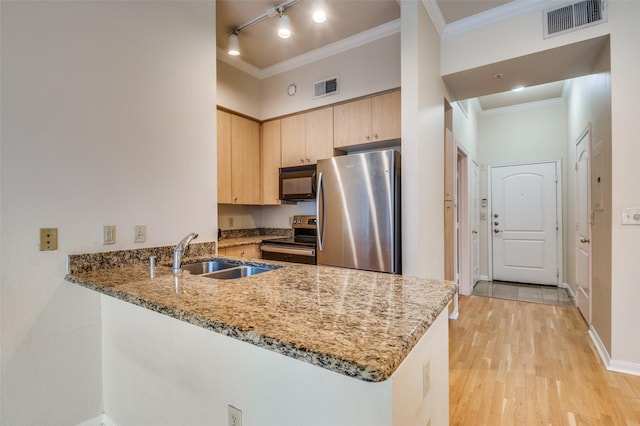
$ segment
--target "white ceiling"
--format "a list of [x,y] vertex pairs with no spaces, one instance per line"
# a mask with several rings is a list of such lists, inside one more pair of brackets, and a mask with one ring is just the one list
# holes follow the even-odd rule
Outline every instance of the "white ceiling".
[[[311,20],[312,0],[300,0],[285,10],[292,22],[292,36],[286,40],[277,37],[278,15],[263,20],[247,28],[239,33],[241,56],[233,58],[226,54],[228,35],[236,28],[263,14],[272,7],[281,5],[285,0],[217,0],[217,14],[216,23],[218,54],[226,61],[246,71],[250,70],[259,75],[269,75],[269,69],[286,68],[286,64],[315,52],[326,50],[350,38],[379,33],[383,27],[390,31],[399,26],[400,8],[398,0],[326,0],[328,20],[320,25]],[[544,52],[544,59],[537,54],[442,77],[456,100],[478,97],[483,110],[560,97],[562,93],[562,83],[511,94],[511,89],[518,85],[529,87],[586,74],[592,69],[594,60],[603,45],[601,40],[578,48],[562,48],[550,53]],[[446,25],[459,25],[477,18],[515,8],[518,2],[489,0],[438,0],[431,5],[436,5]],[[504,77],[500,80],[494,79],[495,73],[503,73]]]

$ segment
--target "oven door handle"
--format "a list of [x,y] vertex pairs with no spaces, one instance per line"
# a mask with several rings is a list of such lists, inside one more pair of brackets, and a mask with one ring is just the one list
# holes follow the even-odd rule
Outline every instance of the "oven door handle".
[[[317,233],[317,242],[318,248],[321,252],[323,248],[325,230],[324,217],[325,215],[324,198],[324,192],[323,173],[318,171],[318,179],[316,195],[316,205]],[[322,202],[322,208],[320,207]]]
[[262,251],[276,253],[297,255],[308,256],[315,256],[315,249],[309,248],[310,249],[304,248],[290,248],[278,246],[266,245],[262,245],[260,248]]

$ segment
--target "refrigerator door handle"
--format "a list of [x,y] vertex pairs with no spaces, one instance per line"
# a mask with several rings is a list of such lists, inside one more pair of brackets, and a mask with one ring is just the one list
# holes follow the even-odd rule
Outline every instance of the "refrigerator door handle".
[[[318,248],[321,252],[323,249],[323,245],[325,232],[324,219],[325,210],[324,205],[324,194],[323,173],[318,171],[317,189],[316,196],[316,217],[318,222],[317,231],[317,238]],[[322,200],[322,214],[320,214],[320,204]]]

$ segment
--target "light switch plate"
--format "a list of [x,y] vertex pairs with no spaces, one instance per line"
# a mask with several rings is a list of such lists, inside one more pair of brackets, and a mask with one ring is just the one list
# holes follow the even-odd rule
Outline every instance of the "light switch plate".
[[146,242],[147,235],[146,226],[147,225],[135,225],[134,230],[134,242],[137,243],[142,243]]
[[640,225],[640,208],[624,208],[621,210],[622,220],[622,225]]

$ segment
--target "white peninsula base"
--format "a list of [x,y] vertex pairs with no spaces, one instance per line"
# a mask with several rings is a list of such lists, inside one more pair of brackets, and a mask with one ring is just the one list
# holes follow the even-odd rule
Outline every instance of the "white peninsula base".
[[[140,425],[203,425],[226,426],[228,422],[228,404],[242,410],[242,426],[318,425],[349,426],[359,425],[402,426],[447,425],[449,420],[448,355],[448,308],[444,309],[390,379],[377,383],[366,382],[339,374],[172,318],[108,296],[102,295],[102,321],[104,413],[117,426]],[[424,396],[424,365],[428,363],[429,389]]]

